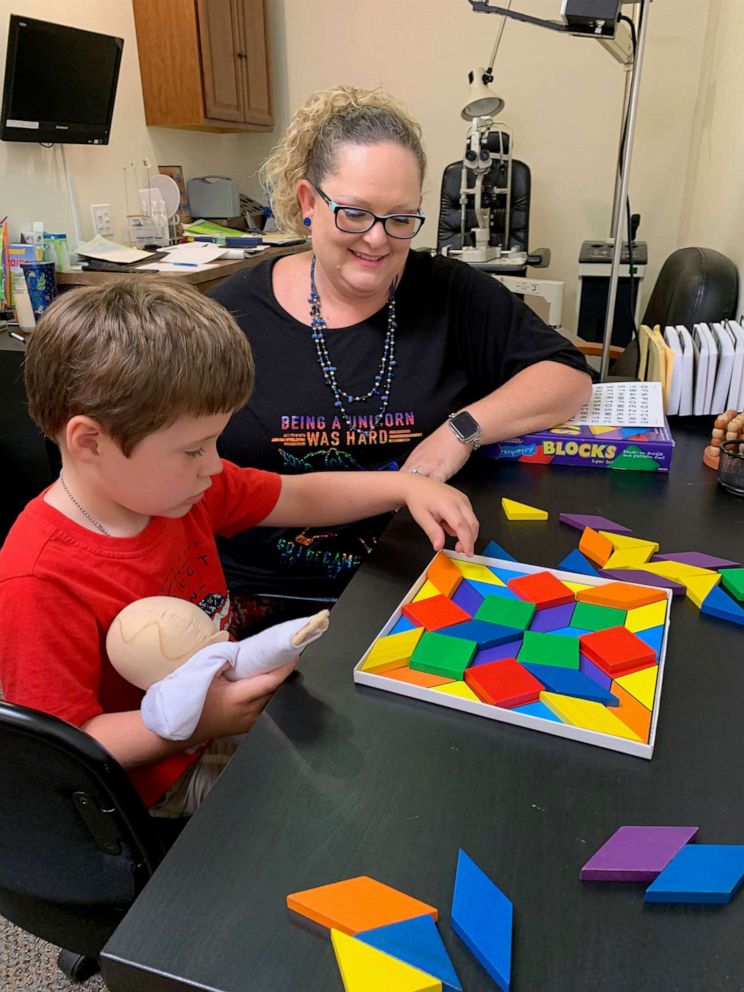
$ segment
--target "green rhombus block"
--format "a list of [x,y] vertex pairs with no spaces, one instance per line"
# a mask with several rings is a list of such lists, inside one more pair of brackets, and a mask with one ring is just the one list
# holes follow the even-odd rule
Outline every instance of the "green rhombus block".
[[456,680],[462,680],[465,671],[477,650],[477,643],[465,639],[450,637],[440,633],[425,631],[418,642],[408,666],[412,669]]
[[578,638],[531,631],[525,631],[522,645],[517,657],[519,662],[526,663],[550,665],[571,669],[579,669],[579,642]]
[[588,603],[578,602],[573,612],[570,624],[571,627],[592,631],[596,631],[624,625],[626,618],[626,611],[620,609]]
[[528,627],[534,615],[536,607],[533,603],[496,595],[487,595],[480,605],[475,615],[474,619],[485,621],[508,627],[518,628],[523,630]]

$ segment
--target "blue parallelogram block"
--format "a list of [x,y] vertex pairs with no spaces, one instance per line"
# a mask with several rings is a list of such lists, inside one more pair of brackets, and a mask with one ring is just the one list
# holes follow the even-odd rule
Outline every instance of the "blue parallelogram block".
[[461,848],[458,855],[451,914],[451,927],[503,992],[509,992],[511,973],[513,906],[508,898]]
[[686,844],[669,863],[646,890],[645,902],[725,904],[729,903],[744,880],[744,845],[716,845]]
[[382,926],[355,934],[357,939],[377,949],[438,979],[443,984],[443,992],[462,992],[462,987],[435,923],[430,914]]
[[600,703],[606,706],[619,706],[619,700],[616,696],[580,671],[561,668],[557,666],[525,663],[524,667],[541,682],[549,691]]

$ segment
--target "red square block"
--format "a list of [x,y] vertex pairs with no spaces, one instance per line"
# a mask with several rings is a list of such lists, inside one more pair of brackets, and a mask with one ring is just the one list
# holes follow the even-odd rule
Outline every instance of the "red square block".
[[435,631],[447,626],[467,621],[471,619],[470,615],[444,595],[438,595],[407,604],[402,607],[402,614],[413,623],[430,631]]
[[538,700],[541,692],[545,687],[515,659],[511,658],[478,665],[466,669],[464,675],[466,683],[482,701],[495,705],[507,708],[519,706]]
[[656,663],[656,654],[650,646],[625,627],[619,626],[582,635],[579,639],[581,651],[606,674],[616,677],[644,668]]
[[546,571],[518,577],[508,581],[506,586],[521,599],[535,604],[537,610],[539,610],[575,602],[575,593],[551,573]]

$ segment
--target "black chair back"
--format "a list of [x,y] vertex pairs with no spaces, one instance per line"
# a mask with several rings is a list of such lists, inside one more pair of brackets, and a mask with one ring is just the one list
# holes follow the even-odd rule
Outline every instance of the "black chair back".
[[30,933],[80,955],[95,958],[165,854],[155,824],[123,769],[99,743],[75,726],[35,710],[0,701],[0,914]]
[[[503,249],[512,248],[527,252],[529,239],[529,221],[531,186],[530,168],[521,160],[512,160],[511,214],[509,224],[509,245],[504,244],[506,225],[506,196],[502,191],[506,185],[507,167],[506,161],[495,161],[484,177],[484,189],[493,191],[490,197],[483,196],[483,206],[489,205],[491,211],[490,220],[491,232],[489,242],[491,246],[502,245]],[[461,249],[461,223],[460,190],[462,161],[449,164],[444,170],[441,188],[440,211],[437,235],[437,247],[440,251],[445,246]],[[467,233],[476,225],[476,219],[470,196],[466,216],[466,246],[474,244],[473,236]],[[474,172],[467,170],[467,186],[471,190],[475,184]]]

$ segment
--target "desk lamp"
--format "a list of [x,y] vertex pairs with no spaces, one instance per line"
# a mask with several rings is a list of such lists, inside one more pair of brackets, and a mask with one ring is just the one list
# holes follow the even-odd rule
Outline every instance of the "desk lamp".
[[[623,119],[621,127],[619,162],[616,178],[610,243],[612,247],[612,257],[600,370],[600,379],[605,382],[608,376],[609,356],[620,268],[622,244],[623,205],[627,199],[633,136],[635,128],[641,68],[647,35],[647,7],[651,0],[562,0],[561,13],[563,20],[548,20],[511,9],[511,1],[505,6],[492,6],[488,0],[468,0],[474,12],[495,14],[575,36],[593,38],[599,41],[625,69],[627,73]],[[622,6],[638,6],[637,24],[621,13]],[[497,47],[505,24],[502,20],[497,41]]]

